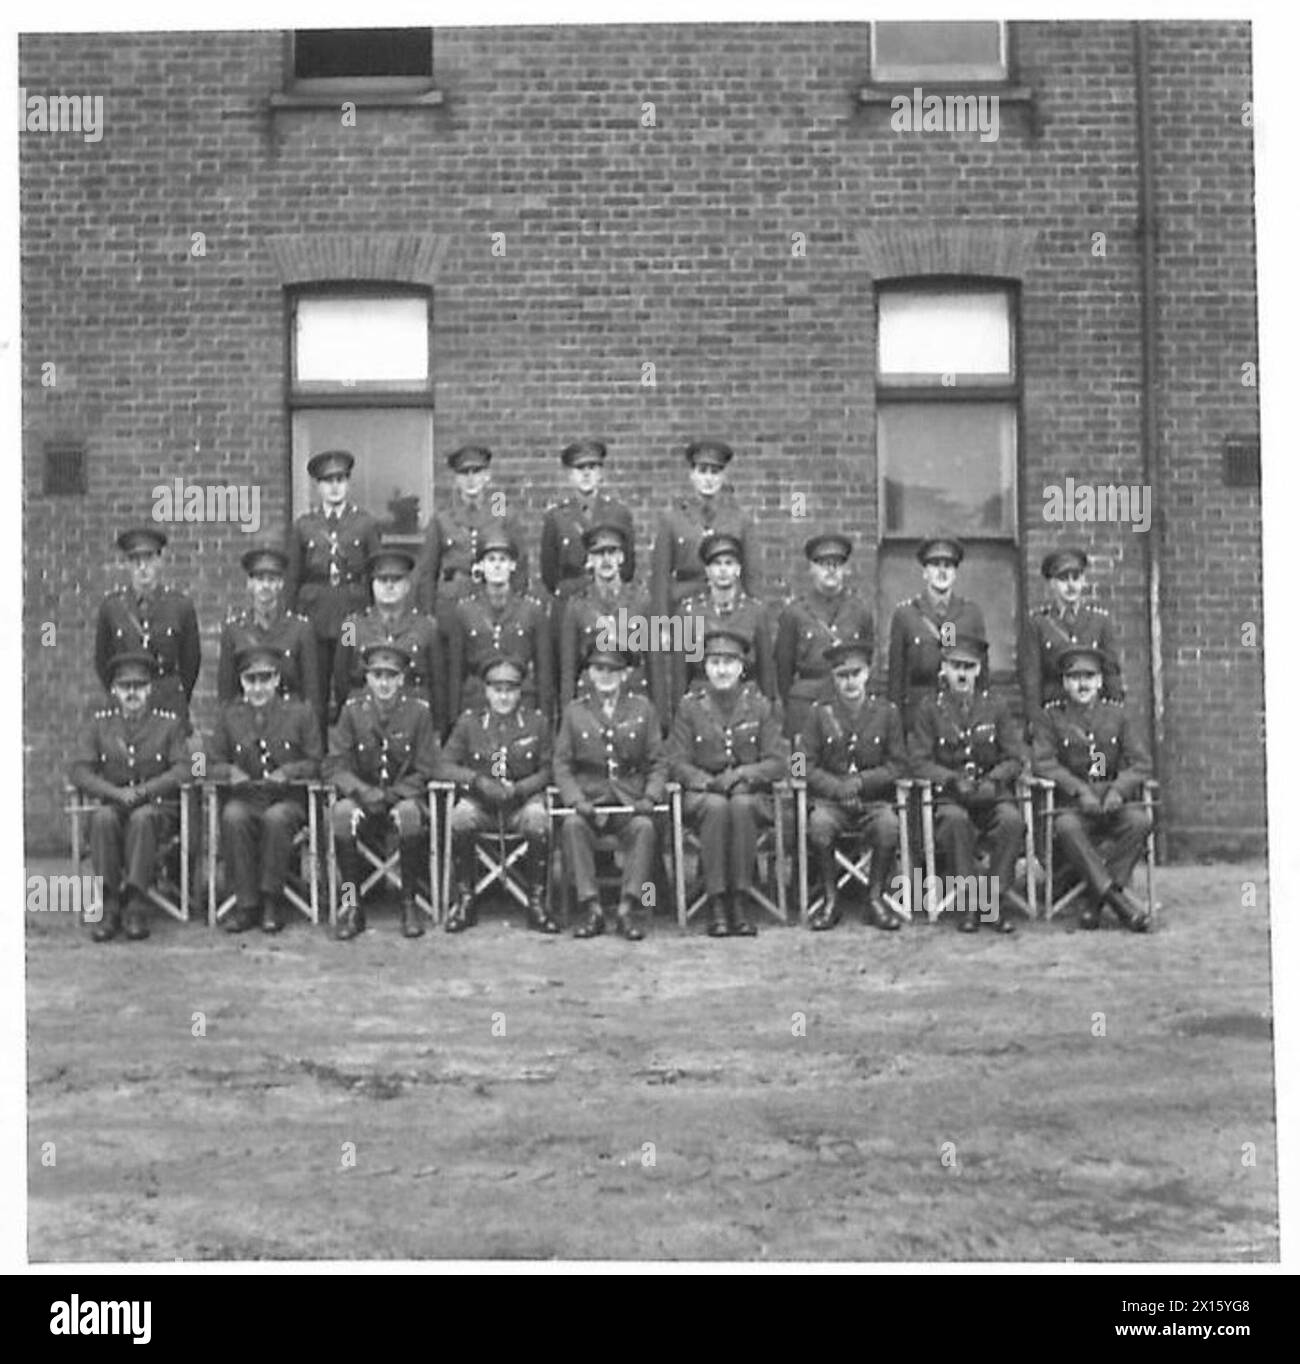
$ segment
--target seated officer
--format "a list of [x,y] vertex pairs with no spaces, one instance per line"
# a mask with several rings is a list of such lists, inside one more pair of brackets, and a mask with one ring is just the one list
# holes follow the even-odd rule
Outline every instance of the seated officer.
[[107,666],[111,703],[91,713],[80,733],[69,777],[79,790],[103,803],[90,820],[90,849],[94,874],[103,878],[103,912],[90,933],[96,943],[112,939],[122,927],[121,895],[126,894],[125,933],[130,940],[148,938],[147,891],[152,884],[159,845],[179,828],[177,793],[190,771],[190,755],[183,722],[174,713],[153,708],[150,695],[155,659],[142,650],[122,653]]
[[447,915],[446,932],[461,932],[474,921],[475,835],[488,832],[523,836],[528,846],[522,870],[528,885],[527,915],[531,927],[550,935],[560,931],[545,909],[546,847],[549,821],[543,793],[551,777],[551,728],[538,709],[520,707],[525,668],[512,656],[491,656],[481,669],[485,701],[481,709],[464,711],[455,724],[444,751],[438,777],[456,782],[463,792],[451,811],[452,867],[456,898]]
[[814,930],[832,929],[839,920],[834,843],[847,832],[862,831],[872,854],[864,922],[883,930],[897,930],[903,921],[883,898],[882,889],[895,860],[900,836],[898,818],[892,804],[897,780],[906,775],[907,758],[898,709],[884,697],[868,695],[873,644],[870,638],[844,640],[824,650],[836,691],[833,699],[812,702],[803,730],[809,794],[814,798],[808,825],[808,840],[816,852],[826,901],[809,922]]
[[809,562],[810,590],[784,607],[779,618],[775,648],[776,685],[783,704],[786,735],[792,739],[799,735],[812,703],[832,696],[826,649],[850,638],[867,644],[869,667],[874,646],[874,615],[865,600],[846,589],[847,562],[852,552],[852,540],[846,535],[828,533],[811,536],[805,543],[805,554]]
[[[1150,817],[1144,805],[1132,802],[1152,772],[1149,756],[1120,702],[1101,698],[1107,660],[1096,648],[1072,647],[1059,655],[1065,698],[1048,702],[1034,721],[1034,773],[1057,783],[1055,836],[1067,861],[1087,884],[1087,900],[1080,917],[1080,928],[1097,929],[1102,905],[1106,903],[1133,932],[1145,932],[1150,924],[1148,910],[1125,890],[1150,828]],[[1097,846],[1101,839],[1110,845],[1103,855]]]
[[500,529],[486,529],[478,539],[477,566],[482,576],[481,588],[456,602],[449,621],[448,714],[454,722],[463,710],[483,708],[482,669],[487,660],[500,653],[512,657],[525,666],[523,701],[527,709],[535,707],[550,718],[554,685],[552,669],[551,634],[546,611],[535,598],[515,592],[510,582],[521,553],[514,539]]
[[887,693],[902,714],[905,732],[910,733],[915,709],[922,700],[933,696],[938,685],[942,648],[960,635],[986,638],[985,621],[978,605],[955,594],[953,590],[965,549],[959,540],[951,536],[932,536],[922,541],[916,555],[922,566],[924,590],[896,607],[891,622]]
[[1065,694],[1061,681],[1059,661],[1062,651],[1075,646],[1098,650],[1103,659],[1103,698],[1122,701],[1123,690],[1110,618],[1104,610],[1084,603],[1088,557],[1082,549],[1062,548],[1047,554],[1040,567],[1048,586],[1049,602],[1027,617],[1019,654],[1021,685],[1029,718],[1046,702],[1063,698]]
[[427,701],[404,690],[403,682],[412,661],[402,643],[371,642],[362,649],[367,691],[346,701],[337,723],[331,730],[325,774],[342,797],[333,804],[333,830],[342,882],[351,888],[337,921],[335,935],[341,942],[354,938],[367,927],[359,889],[364,878],[364,861],[355,843],[359,834],[369,843],[379,842],[391,827],[399,839],[400,907],[403,937],[417,938],[425,932],[415,895],[420,875],[427,875],[428,852],[427,790],[439,763],[438,743]]
[[[655,855],[654,805],[663,799],[668,770],[657,712],[646,697],[625,691],[627,660],[621,652],[596,649],[587,656],[587,690],[566,708],[556,743],[554,769],[561,801],[574,811],[563,818],[560,834],[567,878],[575,886],[581,919],[574,936],[587,939],[603,933],[606,927],[595,876],[595,840],[600,829],[618,834],[624,862],[617,921],[621,934],[633,942],[645,937],[637,916]],[[633,813],[601,815],[602,805],[629,805]]]
[[756,867],[756,843],[760,824],[770,824],[774,817],[771,797],[765,794],[785,773],[789,753],[775,708],[753,682],[742,682],[747,639],[727,629],[715,629],[704,636],[706,685],[683,696],[674,723],[670,744],[671,775],[684,787],[684,815],[699,835],[701,864],[710,911],[709,936],[755,936],[757,929],[748,919],[741,902],[752,890]]
[[221,810],[222,843],[228,876],[233,880],[236,904],[224,923],[227,932],[245,932],[259,916],[263,932],[276,933],[283,927],[281,906],[295,838],[307,820],[307,792],[289,785],[315,779],[322,759],[318,717],[305,702],[280,696],[280,652],[262,643],[243,647],[235,660],[244,696],[221,707],[208,750],[208,776],[231,786]]
[[239,650],[251,644],[263,644],[276,649],[280,656],[281,694],[306,701],[319,716],[321,710],[315,636],[307,617],[283,609],[283,596],[288,555],[276,546],[258,546],[241,555],[241,564],[247,576],[249,607],[230,613],[221,630],[217,686],[218,702],[227,703],[242,695],[236,659]]
[[421,698],[429,705],[437,734],[442,735],[444,724],[442,709],[446,686],[442,673],[442,652],[437,622],[411,608],[415,557],[404,549],[384,547],[373,553],[368,561],[374,604],[358,615],[349,616],[341,628],[339,649],[336,657],[335,690],[339,696],[357,695],[365,689],[364,648],[372,642],[400,643],[412,659],[405,686],[408,693]]
[[976,842],[982,838],[990,854],[989,884],[997,931],[1009,935],[1015,924],[998,909],[1000,893],[1012,885],[1017,852],[1024,839],[1024,824],[1014,797],[1014,785],[1028,756],[1020,732],[1007,705],[976,686],[985,661],[987,645],[982,635],[958,635],[954,643],[942,649],[942,686],[917,706],[908,746],[912,775],[933,783],[935,790],[935,836],[937,857],[947,874],[964,879],[958,888],[958,927],[963,932],[976,932],[981,921],[978,905],[962,898],[976,887]]

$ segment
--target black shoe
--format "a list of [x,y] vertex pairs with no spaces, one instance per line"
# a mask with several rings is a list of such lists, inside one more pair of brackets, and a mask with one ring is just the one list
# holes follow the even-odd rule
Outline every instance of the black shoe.
[[1104,898],[1124,924],[1133,932],[1144,933],[1148,931],[1150,918],[1149,912],[1146,907],[1137,901],[1123,888],[1114,883]]
[[735,891],[727,902],[727,918],[731,936],[746,937],[757,937],[758,929],[748,918],[743,905],[745,892]]
[[720,938],[730,936],[732,932],[724,896],[710,896],[709,900],[710,920],[707,932],[710,937]]
[[840,921],[841,916],[838,908],[828,903],[824,904],[809,917],[808,924],[809,928],[814,931],[827,931],[833,929]]
[[247,931],[252,925],[254,912],[246,907],[236,906],[225,918],[223,926],[226,933],[237,934]]
[[337,941],[349,941],[365,931],[365,920],[363,912],[359,907],[352,906],[343,910],[338,919],[335,929],[334,935]]
[[979,921],[978,914],[970,910],[961,912],[957,915],[958,921],[958,930],[963,933],[972,934],[979,931]]
[[468,928],[471,922],[473,901],[468,886],[461,886],[457,891],[456,895],[448,911],[443,929],[448,933],[459,933]]
[[623,937],[630,941],[640,941],[644,939],[645,934],[638,921],[638,917],[634,908],[630,905],[620,905],[617,914],[618,928]]
[[995,931],[1000,934],[1005,935],[1013,934],[1016,930],[1015,922],[1009,917],[1000,913],[999,916],[994,922]]
[[902,918],[895,913],[879,893],[868,895],[863,912],[863,924],[885,931],[897,931],[902,925]]
[[268,934],[277,934],[282,930],[283,926],[276,901],[273,897],[268,897],[263,904],[261,915],[261,932]]
[[123,916],[124,935],[128,940],[137,941],[147,939],[150,935],[150,930],[147,909],[138,896],[132,896],[125,909]]
[[588,902],[585,911],[585,918],[574,931],[573,937],[581,939],[587,939],[602,935],[606,930],[606,925],[602,909],[598,903]]
[[112,940],[121,931],[121,920],[120,911],[117,905],[107,906],[101,906],[101,919],[93,925],[90,936],[93,942],[100,943]]
[[540,894],[530,894],[528,898],[527,913],[527,921],[531,928],[544,934],[553,935],[560,933],[560,926],[548,915]]
[[1099,905],[1093,900],[1089,898],[1080,913],[1078,924],[1079,928],[1086,931],[1096,931],[1099,927],[1101,914]]
[[413,939],[423,936],[425,931],[421,918],[420,910],[413,898],[403,898],[400,906],[402,935],[406,938]]

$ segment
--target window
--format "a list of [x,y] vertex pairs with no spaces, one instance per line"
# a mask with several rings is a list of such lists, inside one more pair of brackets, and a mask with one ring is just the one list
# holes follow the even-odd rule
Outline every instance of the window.
[[290,397],[292,437],[292,482],[294,517],[305,513],[313,503],[313,488],[305,466],[311,455],[327,449],[347,449],[356,456],[351,499],[377,517],[388,538],[416,538],[430,514],[433,492],[433,392],[430,368],[428,293],[391,291],[298,293],[291,300],[292,363]]
[[941,530],[960,535],[967,549],[956,591],[981,606],[989,633],[991,670],[995,677],[1014,669],[1014,641],[1019,630],[1018,505],[1019,367],[1016,353],[1015,296],[1011,287],[966,281],[880,286],[877,297],[877,461],[880,505],[879,612],[886,619],[896,603],[920,590],[915,552],[923,536]]
[[1006,23],[999,21],[884,21],[871,23],[871,80],[881,83],[909,83],[929,81],[937,83],[1004,82],[1009,78]]
[[354,94],[366,92],[417,93],[430,90],[433,85],[433,40],[431,27],[398,29],[346,29],[296,30],[293,35],[292,90],[302,94]]

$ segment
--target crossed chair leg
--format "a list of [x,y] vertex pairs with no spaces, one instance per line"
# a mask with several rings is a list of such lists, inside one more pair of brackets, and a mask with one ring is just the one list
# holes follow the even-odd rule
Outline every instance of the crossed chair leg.
[[[453,892],[445,923],[447,933],[460,933],[477,922],[477,899],[475,888],[478,854],[473,837],[454,839],[451,860]],[[549,861],[545,841],[525,844],[519,855],[520,873],[526,884],[526,913],[529,926],[535,930],[550,935],[558,934],[561,930],[546,908],[545,883]]]

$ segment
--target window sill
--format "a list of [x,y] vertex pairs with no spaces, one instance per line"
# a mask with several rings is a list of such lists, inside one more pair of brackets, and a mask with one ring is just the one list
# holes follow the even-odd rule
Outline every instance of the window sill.
[[1031,87],[995,82],[927,82],[919,80],[911,83],[895,82],[868,85],[859,89],[857,97],[859,105],[890,105],[899,94],[911,97],[919,87],[925,96],[997,96],[1000,103],[1020,103],[1030,105],[1035,103],[1035,94]]
[[353,93],[303,93],[275,92],[270,97],[270,107],[274,111],[325,109],[336,110],[344,103],[350,103],[359,108],[417,108],[421,107],[436,108],[443,104],[443,91],[431,89],[420,93],[360,91]]

